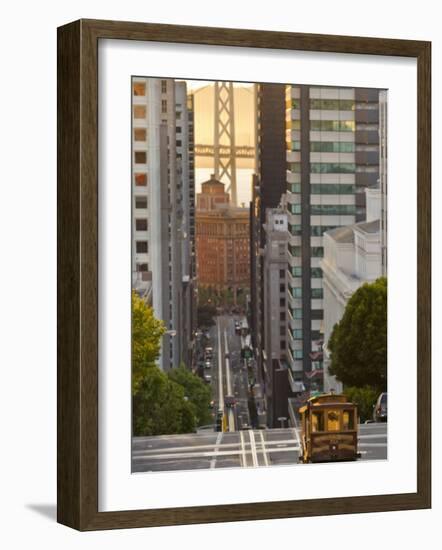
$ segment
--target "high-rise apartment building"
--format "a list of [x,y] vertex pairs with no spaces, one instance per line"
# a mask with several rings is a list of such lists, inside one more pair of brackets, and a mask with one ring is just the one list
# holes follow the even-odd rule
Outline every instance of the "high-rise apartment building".
[[287,186],[287,206],[289,235],[288,256],[288,361],[295,381],[302,381],[309,390],[322,390],[323,354],[323,291],[321,261],[324,253],[323,233],[337,227],[350,225],[366,218],[365,189],[379,186],[379,90],[290,85],[286,87]]
[[263,315],[264,347],[262,351],[262,360],[265,403],[266,401],[267,423],[268,427],[279,427],[278,418],[282,416],[287,417],[288,377],[286,362],[281,360],[286,359],[287,345],[287,244],[288,237],[287,226],[287,214],[283,208],[266,210],[266,222],[263,227],[265,234],[265,244],[263,254],[263,276],[262,280],[263,292]]
[[176,151],[177,183],[177,194],[176,198],[178,245],[180,249],[181,270],[180,277],[180,289],[178,313],[177,337],[179,343],[180,359],[187,365],[191,365],[195,330],[194,325],[195,305],[196,297],[194,285],[195,281],[194,265],[195,259],[195,235],[194,231],[195,213],[195,190],[193,158],[193,117],[192,104],[188,102],[187,91],[187,84],[183,81],[177,81],[175,85]]
[[[178,366],[183,357],[184,332],[189,324],[184,315],[185,287],[190,280],[191,248],[186,229],[190,227],[189,203],[191,174],[191,161],[188,154],[189,126],[187,122],[187,96],[185,87],[171,79],[133,77],[133,134],[132,195],[133,205],[132,250],[132,287],[145,297],[153,307],[155,316],[165,323],[167,331],[163,338],[159,365],[164,370]],[[185,123],[177,126],[177,114]],[[187,142],[183,144],[182,134]]]
[[262,352],[265,346],[263,296],[262,278],[263,274],[263,261],[262,254],[266,240],[266,235],[262,228],[266,220],[266,209],[277,208],[280,203],[282,194],[286,192],[286,155],[285,132],[285,86],[281,84],[258,84],[256,92],[256,115],[257,119],[256,132],[256,166],[257,174],[253,177],[252,188],[252,200],[250,210],[250,224],[251,234],[250,238],[251,252],[251,314],[252,342],[258,364],[258,369],[264,376]]

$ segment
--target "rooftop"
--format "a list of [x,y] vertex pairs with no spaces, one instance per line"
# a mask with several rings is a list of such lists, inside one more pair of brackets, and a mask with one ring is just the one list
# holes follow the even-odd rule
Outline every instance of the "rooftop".
[[356,224],[336,228],[332,230],[326,232],[335,242],[342,243],[354,243],[354,231],[357,230],[364,233],[369,234],[377,234],[380,230],[380,219],[368,222],[360,222]]

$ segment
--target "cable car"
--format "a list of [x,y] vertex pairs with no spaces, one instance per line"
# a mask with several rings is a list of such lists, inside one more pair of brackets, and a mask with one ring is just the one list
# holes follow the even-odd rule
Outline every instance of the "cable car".
[[300,463],[317,462],[351,461],[361,457],[357,449],[358,439],[358,418],[356,405],[347,401],[346,395],[322,394],[310,398],[299,410],[302,434],[301,439],[301,448]]

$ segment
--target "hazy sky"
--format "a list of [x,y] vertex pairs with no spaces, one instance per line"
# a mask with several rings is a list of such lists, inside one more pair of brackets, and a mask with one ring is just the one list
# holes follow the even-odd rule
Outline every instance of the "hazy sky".
[[[186,84],[187,82],[188,91],[194,91],[198,89],[209,85],[213,85],[214,81],[194,80],[185,80]],[[246,83],[235,83],[234,81],[234,86],[241,86],[245,87],[252,86],[252,84]]]

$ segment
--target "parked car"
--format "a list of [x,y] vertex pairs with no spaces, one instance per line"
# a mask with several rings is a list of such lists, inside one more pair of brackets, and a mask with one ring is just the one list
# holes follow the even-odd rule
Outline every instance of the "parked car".
[[212,376],[210,372],[205,372],[204,375],[204,380],[206,383],[210,383],[212,378]]
[[387,422],[387,393],[383,391],[379,396],[374,406],[373,413],[373,420],[376,422]]

